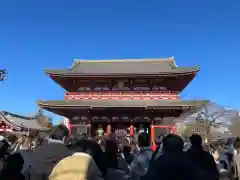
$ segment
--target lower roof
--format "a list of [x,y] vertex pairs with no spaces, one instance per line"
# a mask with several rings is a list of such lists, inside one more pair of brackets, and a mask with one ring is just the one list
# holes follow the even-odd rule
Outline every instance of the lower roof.
[[50,129],[46,127],[42,127],[37,121],[36,117],[28,117],[19,115],[5,111],[0,111],[0,119],[10,126],[15,128],[18,129],[27,129],[43,131],[48,130]]
[[207,101],[209,100],[194,100],[190,101],[180,100],[56,100],[54,101],[38,101],[38,105],[43,108],[51,109],[58,108],[74,108],[72,109],[81,108],[105,108],[103,107],[110,108],[135,108],[156,109],[164,109],[181,108],[179,109],[185,108],[189,108],[199,106],[201,106],[209,102]]

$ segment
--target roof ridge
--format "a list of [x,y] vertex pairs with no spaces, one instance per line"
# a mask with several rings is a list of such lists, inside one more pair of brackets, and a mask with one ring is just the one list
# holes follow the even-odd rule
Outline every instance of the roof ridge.
[[90,60],[78,59],[74,59],[74,61],[72,65],[72,67],[73,67],[81,63],[91,63],[95,62],[99,63],[112,62],[130,62],[128,61],[135,62],[162,62],[160,61],[164,62],[167,61],[172,62],[175,66],[176,64],[174,58],[175,57],[169,57],[165,58],[131,58],[113,59],[103,60],[105,59],[100,60],[102,59],[96,60]]
[[[4,117],[7,113],[9,115],[14,117],[15,115],[15,117],[29,120],[30,120],[35,118],[32,116],[28,116],[20,115],[6,111],[2,110],[1,113]],[[6,113],[6,114],[5,114],[5,113]]]

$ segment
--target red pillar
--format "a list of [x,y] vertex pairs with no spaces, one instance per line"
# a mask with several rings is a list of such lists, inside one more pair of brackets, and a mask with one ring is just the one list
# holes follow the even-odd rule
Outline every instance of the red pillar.
[[111,125],[109,123],[106,128],[106,132],[107,136],[111,135]]
[[174,126],[172,126],[172,132],[170,133],[175,134],[177,133],[177,128]]
[[152,121],[150,128],[151,138],[152,150],[155,151],[156,150],[155,137],[155,129],[154,124]]

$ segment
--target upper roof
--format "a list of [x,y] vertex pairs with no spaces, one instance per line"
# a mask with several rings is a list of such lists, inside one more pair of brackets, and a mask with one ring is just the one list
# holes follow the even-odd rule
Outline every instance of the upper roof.
[[178,67],[175,62],[173,57],[168,58],[159,58],[137,59],[131,59],[109,60],[75,60],[71,68],[70,69],[56,70],[48,70],[50,69],[45,70],[47,74],[55,75],[62,76],[60,75],[69,76],[112,76],[137,75],[165,75],[190,74],[199,71],[199,67]]
[[31,117],[22,116],[12,113],[5,111],[1,111],[0,114],[0,118],[8,124],[8,125],[13,126],[18,129],[24,129],[41,130],[48,130],[49,128],[41,126],[37,121],[36,117],[35,116]]

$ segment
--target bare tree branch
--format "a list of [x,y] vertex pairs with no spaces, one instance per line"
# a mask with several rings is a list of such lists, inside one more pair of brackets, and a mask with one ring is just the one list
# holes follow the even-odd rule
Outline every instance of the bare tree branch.
[[233,137],[240,137],[240,129],[239,131],[240,127],[240,116],[236,116],[236,117],[232,119],[230,124],[228,128],[230,133],[231,133]]
[[0,69],[0,81],[6,80],[5,79],[7,72],[5,69]]
[[[201,125],[201,129],[205,129],[206,134],[208,139],[210,139],[210,135],[212,138],[214,133],[216,138],[216,133],[219,134],[219,130],[226,126],[227,122],[228,121],[232,119],[237,113],[237,111],[230,109],[225,108],[217,105],[218,104],[212,103],[208,103],[202,107],[201,111],[198,112],[195,119],[191,122],[196,124],[194,125],[199,128]],[[201,123],[199,124],[198,122],[202,122],[202,125]],[[204,126],[203,124],[204,122]]]
[[44,127],[47,127],[52,126],[52,118],[48,116],[44,115],[44,110],[40,108],[39,108],[35,116],[35,117],[40,125]]

